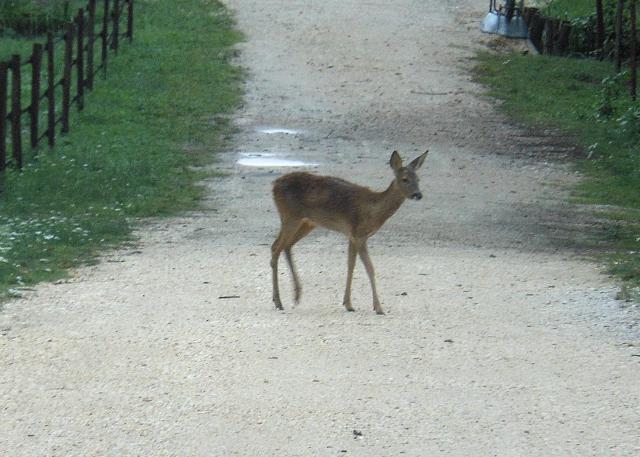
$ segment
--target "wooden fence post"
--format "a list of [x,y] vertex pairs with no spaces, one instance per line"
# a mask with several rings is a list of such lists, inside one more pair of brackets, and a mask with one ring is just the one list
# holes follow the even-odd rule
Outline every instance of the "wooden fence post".
[[544,21],[537,11],[531,15],[529,30],[530,34],[530,38],[535,47],[542,53],[544,47],[542,41],[542,36],[544,28]]
[[87,41],[87,80],[86,85],[89,90],[93,90],[94,72],[94,55],[95,33],[95,22],[96,0],[89,0],[88,9]]
[[525,7],[522,13],[522,16],[526,24],[529,26],[531,19],[536,12],[537,14],[537,8],[527,7]]
[[550,18],[544,18],[544,41],[543,46],[545,54],[552,55],[554,52],[554,45],[555,37],[556,33],[555,20]]
[[39,137],[38,133],[39,129],[40,92],[41,67],[43,50],[42,44],[36,42],[33,46],[33,50],[31,58],[32,75],[31,82],[31,104],[29,109],[30,115],[30,138],[31,148],[37,148]]
[[112,26],[113,33],[112,48],[116,55],[118,51],[119,39],[119,30],[120,8],[120,0],[114,0],[113,17],[113,28]]
[[133,40],[133,27],[134,13],[133,0],[128,0],[127,32],[127,36],[130,44]]
[[77,84],[76,88],[77,90],[77,96],[78,110],[82,111],[84,107],[84,89],[85,85],[84,70],[84,11],[81,7],[78,11],[76,18],[77,26],[77,36],[76,34],[77,41],[76,62]]
[[55,145],[55,127],[56,123],[55,114],[55,68],[54,53],[55,45],[53,35],[50,31],[47,37],[47,65],[48,87],[47,91],[48,109],[48,126],[47,133],[49,146],[52,147]]
[[637,21],[636,0],[630,0],[630,13],[631,31],[630,66],[630,87],[631,97],[634,102],[637,98]]
[[101,58],[103,70],[103,78],[106,77],[107,71],[108,48],[109,36],[108,28],[109,22],[109,8],[110,10],[109,0],[104,0],[103,9],[104,9],[103,14],[102,44],[101,53]]
[[12,151],[14,160],[17,168],[22,169],[22,152],[21,129],[21,68],[20,55],[13,55],[11,60],[12,76],[12,109],[11,113],[12,131]]
[[571,23],[567,21],[561,21],[559,28],[557,44],[557,53],[562,56],[567,55],[567,50],[569,43],[569,39],[571,31]]
[[[8,66],[7,62],[0,62],[0,180],[2,179],[6,165],[6,154],[7,116],[8,86]],[[2,190],[1,186],[2,182],[0,181],[0,193]]]
[[66,24],[64,65],[62,85],[62,127],[61,131],[63,134],[69,132],[69,115],[71,100],[71,82],[73,43],[74,26],[71,22]]

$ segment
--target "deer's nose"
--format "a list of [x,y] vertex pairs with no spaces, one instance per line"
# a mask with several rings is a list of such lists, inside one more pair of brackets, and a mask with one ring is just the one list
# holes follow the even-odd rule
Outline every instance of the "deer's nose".
[[411,199],[418,200],[422,199],[422,195],[421,192],[416,192],[411,195]]

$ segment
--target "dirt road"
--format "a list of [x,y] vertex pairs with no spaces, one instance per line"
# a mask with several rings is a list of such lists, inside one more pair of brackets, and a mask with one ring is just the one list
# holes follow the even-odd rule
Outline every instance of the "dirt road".
[[[470,58],[486,37],[477,32],[486,1],[398,0],[394,2],[341,0],[305,1],[228,0],[246,37],[239,62],[248,69],[246,104],[237,115],[238,132],[232,150],[222,155],[218,167],[229,174],[206,184],[212,189],[203,210],[142,228],[140,247],[107,255],[99,265],[80,270],[65,284],[43,285],[23,299],[9,303],[0,314],[0,455],[7,456],[411,456],[542,456],[561,455],[626,456],[640,455],[640,343],[631,312],[614,299],[616,286],[562,242],[580,229],[580,208],[567,207],[565,185],[577,179],[564,164],[544,162],[557,148],[552,137],[532,138],[506,125],[469,79]],[[428,148],[432,151],[421,172],[423,201],[408,201],[369,243],[386,317],[374,315],[365,270],[357,264],[353,294],[354,314],[340,306],[346,271],[346,242],[338,235],[317,230],[294,249],[304,289],[302,303],[292,310],[290,284],[283,262],[281,283],[286,312],[275,312],[271,300],[269,249],[279,226],[270,197],[270,182],[285,169],[238,165],[238,159],[288,159],[304,161],[318,173],[334,174],[380,190],[390,183],[389,154],[396,148],[408,159]]]

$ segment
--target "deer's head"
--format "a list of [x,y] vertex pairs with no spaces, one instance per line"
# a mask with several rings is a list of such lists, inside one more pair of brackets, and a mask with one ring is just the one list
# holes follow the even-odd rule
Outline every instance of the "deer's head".
[[390,165],[394,172],[395,176],[395,181],[397,186],[405,197],[410,199],[419,200],[422,198],[422,194],[419,188],[419,178],[416,172],[422,165],[429,151],[427,150],[405,167],[399,154],[396,150],[393,152],[390,159]]

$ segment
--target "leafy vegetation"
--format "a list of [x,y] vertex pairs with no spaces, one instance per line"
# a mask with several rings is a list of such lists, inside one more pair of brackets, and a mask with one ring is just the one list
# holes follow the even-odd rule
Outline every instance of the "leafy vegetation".
[[488,87],[490,94],[504,101],[501,106],[512,118],[533,126],[551,126],[565,130],[584,148],[589,159],[580,161],[577,165],[587,177],[575,190],[576,197],[583,202],[607,206],[611,208],[604,216],[609,218],[609,224],[602,237],[609,240],[613,253],[609,257],[612,272],[636,285],[640,284],[640,175],[640,106],[628,97],[624,76],[613,76],[613,64],[589,59],[569,59],[545,56],[526,56],[518,54],[498,55],[485,53],[479,55],[476,70],[477,79]]
[[[573,27],[569,42],[569,47],[574,53],[588,55],[595,52],[596,47],[596,0],[548,0],[541,5],[541,11],[543,15],[569,21]],[[616,0],[603,0],[604,40],[604,55],[612,57],[615,51],[615,26]],[[630,15],[626,3],[623,12],[623,26],[622,55],[628,55],[631,45],[629,30],[630,26]]]
[[211,160],[213,151],[221,147],[224,135],[230,128],[224,115],[234,109],[240,98],[239,82],[242,73],[229,62],[235,52],[233,46],[242,37],[233,28],[233,22],[222,5],[215,0],[138,0],[136,4],[136,25],[133,44],[121,47],[118,57],[110,59],[108,80],[96,80],[96,88],[88,95],[85,110],[72,116],[71,132],[52,150],[40,148],[36,160],[30,162],[21,173],[10,171],[6,174],[0,201],[0,296],[15,293],[19,288],[42,280],[60,277],[68,267],[92,260],[98,250],[131,239],[131,218],[169,214],[194,205],[201,192],[195,182],[203,176],[192,167]]
[[[595,13],[595,0],[555,0],[551,1],[548,1],[542,6],[542,13],[548,16],[561,18],[565,19],[586,16]],[[610,0],[604,0],[604,2],[608,2]]]

